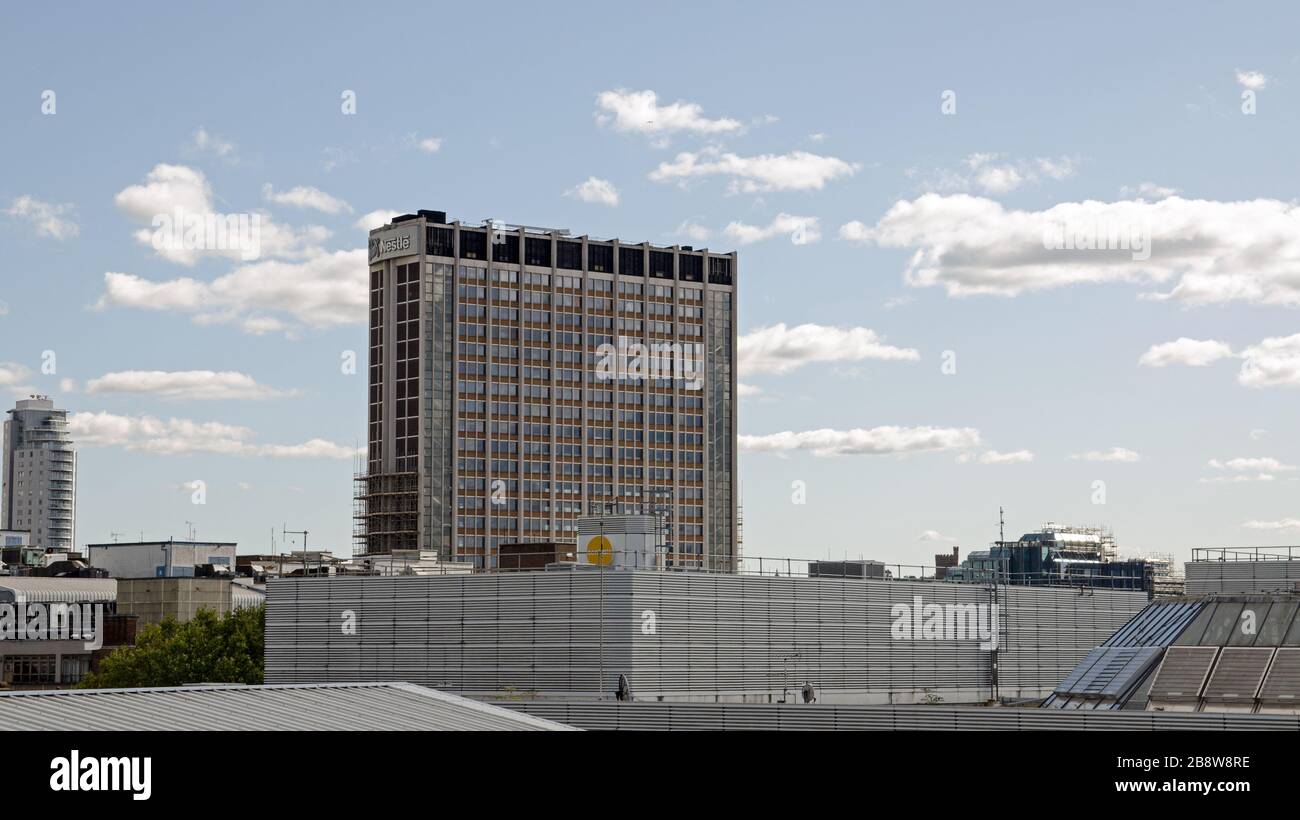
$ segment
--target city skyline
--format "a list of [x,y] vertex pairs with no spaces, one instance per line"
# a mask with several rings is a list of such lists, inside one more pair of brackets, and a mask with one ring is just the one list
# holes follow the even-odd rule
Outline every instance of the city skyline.
[[[740,482],[746,556],[863,557],[919,566],[959,544],[965,553],[996,540],[1001,505],[1011,540],[1048,522],[1111,527],[1122,552],[1164,551],[1186,560],[1192,547],[1292,543],[1300,532],[1296,495],[1300,449],[1293,432],[1300,364],[1294,271],[1300,255],[1290,144],[1300,104],[1300,55],[1263,6],[1250,16],[1211,6],[1194,19],[1127,8],[1134,30],[1160,29],[1165,37],[1133,50],[1103,12],[1033,10],[995,21],[972,9],[867,11],[825,7],[797,17],[767,9],[696,8],[671,49],[625,61],[555,48],[566,37],[605,45],[637,20],[630,11],[601,9],[556,20],[539,9],[502,19],[489,49],[455,36],[442,43],[434,75],[423,67],[424,31],[458,31],[475,19],[468,9],[412,10],[406,31],[342,6],[308,17],[277,7],[253,28],[201,9],[175,10],[205,41],[156,36],[165,26],[144,8],[31,10],[0,34],[0,99],[10,113],[0,140],[0,396],[5,406],[36,392],[67,411],[78,455],[77,547],[122,533],[238,541],[242,552],[267,552],[271,529],[311,530],[311,545],[346,555],[352,543],[352,477],[366,441],[367,232],[395,215],[435,206],[471,224],[491,219],[740,254],[746,279],[738,304]],[[219,248],[187,247],[186,216],[237,215]],[[284,49],[275,31],[291,26],[318,46],[306,54]],[[136,52],[133,65],[95,66],[112,49]],[[782,49],[782,37],[825,44],[817,53]],[[50,52],[39,34],[65,30],[68,48]],[[381,61],[355,44],[382,42]]]

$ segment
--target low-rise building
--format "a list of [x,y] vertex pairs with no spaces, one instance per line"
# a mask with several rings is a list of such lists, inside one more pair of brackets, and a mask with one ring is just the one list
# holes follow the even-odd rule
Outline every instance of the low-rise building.
[[107,570],[113,578],[191,577],[202,574],[202,567],[211,566],[219,570],[223,568],[233,574],[236,562],[236,542],[181,541],[170,539],[164,541],[149,541],[93,544],[87,545],[87,559],[92,566]]
[[0,577],[0,688],[55,688],[77,683],[91,670],[94,657],[103,651],[111,637],[127,633],[122,629],[107,629],[107,621],[115,616],[116,582],[110,578]]
[[252,587],[224,578],[200,578],[168,577],[164,578],[125,578],[117,580],[117,611],[121,614],[138,616],[141,627],[160,622],[169,617],[183,623],[192,620],[200,609],[207,609],[221,616],[238,609],[260,605],[265,599],[265,593]]

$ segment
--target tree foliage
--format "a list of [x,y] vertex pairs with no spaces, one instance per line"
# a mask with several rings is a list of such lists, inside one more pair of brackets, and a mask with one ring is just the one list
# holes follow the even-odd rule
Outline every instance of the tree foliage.
[[138,635],[135,646],[121,648],[102,659],[97,672],[88,675],[78,684],[78,688],[119,688],[176,686],[195,683],[240,683],[253,685],[263,683],[265,606],[236,610],[220,617],[209,610],[200,610],[192,621],[180,623],[170,616],[161,623],[146,626]]

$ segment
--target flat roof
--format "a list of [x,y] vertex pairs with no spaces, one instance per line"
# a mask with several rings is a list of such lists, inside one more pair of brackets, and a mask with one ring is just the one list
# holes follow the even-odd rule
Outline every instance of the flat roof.
[[570,726],[405,682],[383,683],[300,684],[245,686],[230,684],[155,688],[0,692],[0,730],[85,731],[242,731],[265,730],[300,731],[573,731]]

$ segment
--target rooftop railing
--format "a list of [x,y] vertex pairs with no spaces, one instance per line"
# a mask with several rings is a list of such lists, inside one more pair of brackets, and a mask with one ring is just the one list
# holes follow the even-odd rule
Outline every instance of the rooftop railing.
[[1259,547],[1213,547],[1193,548],[1192,553],[1192,562],[1232,562],[1285,561],[1300,560],[1300,546],[1261,546]]
[[[1094,575],[1083,572],[1047,573],[1014,573],[990,570],[833,559],[776,558],[747,556],[734,560],[673,551],[606,551],[596,554],[599,560],[591,561],[588,553],[577,553],[571,544],[559,544],[558,549],[506,553],[492,556],[492,563],[485,563],[483,555],[462,555],[436,562],[425,561],[416,556],[385,558],[384,574],[449,574],[438,570],[455,567],[463,574],[517,573],[523,571],[646,571],[795,578],[894,581],[1147,590],[1152,580],[1149,574]],[[357,555],[358,559],[378,557]]]

